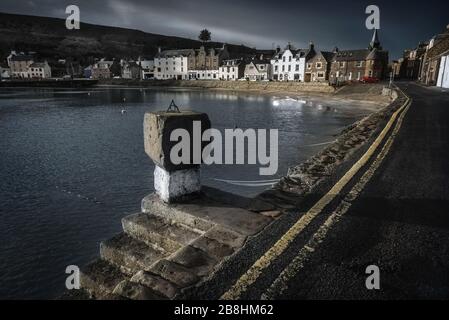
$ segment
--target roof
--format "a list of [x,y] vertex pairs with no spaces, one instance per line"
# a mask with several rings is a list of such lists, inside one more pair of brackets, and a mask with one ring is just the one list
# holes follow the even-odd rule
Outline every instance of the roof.
[[228,60],[223,60],[221,66],[237,66],[241,64],[242,62],[243,64],[243,59],[226,59]]
[[370,50],[366,49],[359,49],[355,50],[341,50],[337,52],[333,55],[333,61],[354,61],[365,60],[370,52]]
[[329,62],[332,61],[334,54],[333,52],[323,51],[318,51],[321,53],[325,60]]
[[432,58],[440,55],[448,51],[449,49],[449,29],[445,29],[447,30],[441,34],[438,35],[432,48],[431,47],[428,51],[427,58]]
[[176,49],[172,50],[165,50],[161,52],[156,55],[156,58],[164,58],[182,56],[188,56],[193,53],[194,53],[194,50],[192,49]]
[[380,43],[378,35],[378,29],[374,29],[374,30],[371,42],[370,43],[370,48],[377,48],[381,49],[380,44]]
[[11,61],[32,61],[35,59],[32,56],[28,55],[14,55],[11,57]]
[[34,68],[43,68],[49,65],[47,64],[49,63],[43,62],[36,62],[32,63],[29,67]]
[[263,64],[270,64],[270,61],[266,60],[255,59],[253,60],[249,61],[255,64],[255,65],[260,64],[258,65]]
[[277,59],[281,59],[281,58],[286,51],[289,50],[293,53],[291,54],[296,58],[306,57],[314,51],[313,47],[305,49],[298,49],[294,48],[291,44],[288,44],[285,49],[281,50],[273,55],[272,59],[276,60]]

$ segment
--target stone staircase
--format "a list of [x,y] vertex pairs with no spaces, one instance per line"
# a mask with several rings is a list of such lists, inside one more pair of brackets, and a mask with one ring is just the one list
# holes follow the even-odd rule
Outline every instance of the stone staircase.
[[198,198],[178,204],[165,204],[153,193],[142,200],[142,212],[128,216],[122,219],[123,232],[101,243],[100,248],[100,258],[86,266],[81,273],[81,286],[93,299],[174,299],[184,288],[194,285],[210,274],[225,258],[231,255],[244,244],[247,237],[261,231],[272,219],[261,214],[229,205],[233,200],[221,201],[203,194]]

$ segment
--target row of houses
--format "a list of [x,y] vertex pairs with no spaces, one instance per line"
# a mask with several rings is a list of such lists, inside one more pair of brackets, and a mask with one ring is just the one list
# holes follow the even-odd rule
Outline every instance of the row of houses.
[[424,84],[432,86],[437,86],[445,88],[449,88],[449,24],[444,31],[436,35],[429,40],[418,44],[416,48],[405,50],[401,58],[392,62],[391,68],[395,78],[420,81]]
[[271,55],[262,54],[248,58],[230,59],[226,46],[219,48],[206,48],[202,46],[198,49],[160,50],[154,59],[154,78],[160,80],[176,79],[181,80],[224,80],[233,81],[237,80],[260,81],[289,81],[312,82],[336,82],[360,80],[364,77],[375,77],[380,79],[386,77],[388,70],[388,51],[383,50],[378,37],[378,31],[375,30],[371,41],[366,49],[350,50],[340,50],[336,48],[331,52],[316,50],[312,42],[307,49],[296,49],[290,42],[282,51],[279,46]]
[[[296,48],[289,42],[282,50],[279,46],[274,50],[258,51],[258,54],[237,57],[231,56],[225,44],[218,48],[204,45],[197,49],[187,49],[159,50],[153,59],[140,57],[135,60],[117,60],[100,59],[85,68],[64,59],[58,61],[66,75],[73,77],[82,75],[83,77],[93,79],[109,79],[113,78],[132,79],[180,80],[263,81],[329,82],[334,83],[360,80],[365,77],[384,78],[388,71],[388,51],[383,50],[378,37],[378,30],[375,30],[368,46],[364,49],[348,50],[340,50],[336,47],[331,51],[319,51],[311,41],[308,47],[303,49]],[[10,78],[50,78],[52,73],[48,63],[35,61],[34,56],[30,54],[17,54],[13,51],[8,58]],[[5,69],[0,69],[0,73],[6,73]]]

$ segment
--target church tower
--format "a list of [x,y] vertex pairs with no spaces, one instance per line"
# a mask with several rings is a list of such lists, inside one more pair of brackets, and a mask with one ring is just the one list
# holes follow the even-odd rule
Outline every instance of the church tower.
[[376,29],[374,29],[374,33],[373,34],[372,39],[369,45],[369,50],[373,50],[375,48],[379,50],[382,50],[382,47],[381,47],[378,35],[378,30]]

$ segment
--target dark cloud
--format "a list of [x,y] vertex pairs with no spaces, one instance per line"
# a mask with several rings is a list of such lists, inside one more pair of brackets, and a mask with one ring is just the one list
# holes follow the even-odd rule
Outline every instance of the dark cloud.
[[449,7],[446,1],[429,0],[425,2],[399,1],[351,1],[347,0],[331,1],[290,1],[280,0],[276,1],[230,0],[225,1],[205,0],[118,0],[100,1],[88,0],[72,1],[50,0],[1,0],[0,11],[65,18],[65,7],[70,4],[76,4],[80,7],[82,21],[98,24],[127,27],[155,33],[196,38],[200,29],[206,27],[211,30],[214,40],[245,44],[262,48],[271,48],[273,44],[284,45],[288,40],[302,48],[312,41],[321,49],[330,49],[336,46],[343,48],[351,48],[366,47],[372,33],[365,28],[365,7],[370,4],[379,5],[381,12],[381,40],[385,48],[389,49],[392,57],[397,58],[404,48],[413,47],[421,40],[426,40],[444,28],[449,22],[447,14]]

